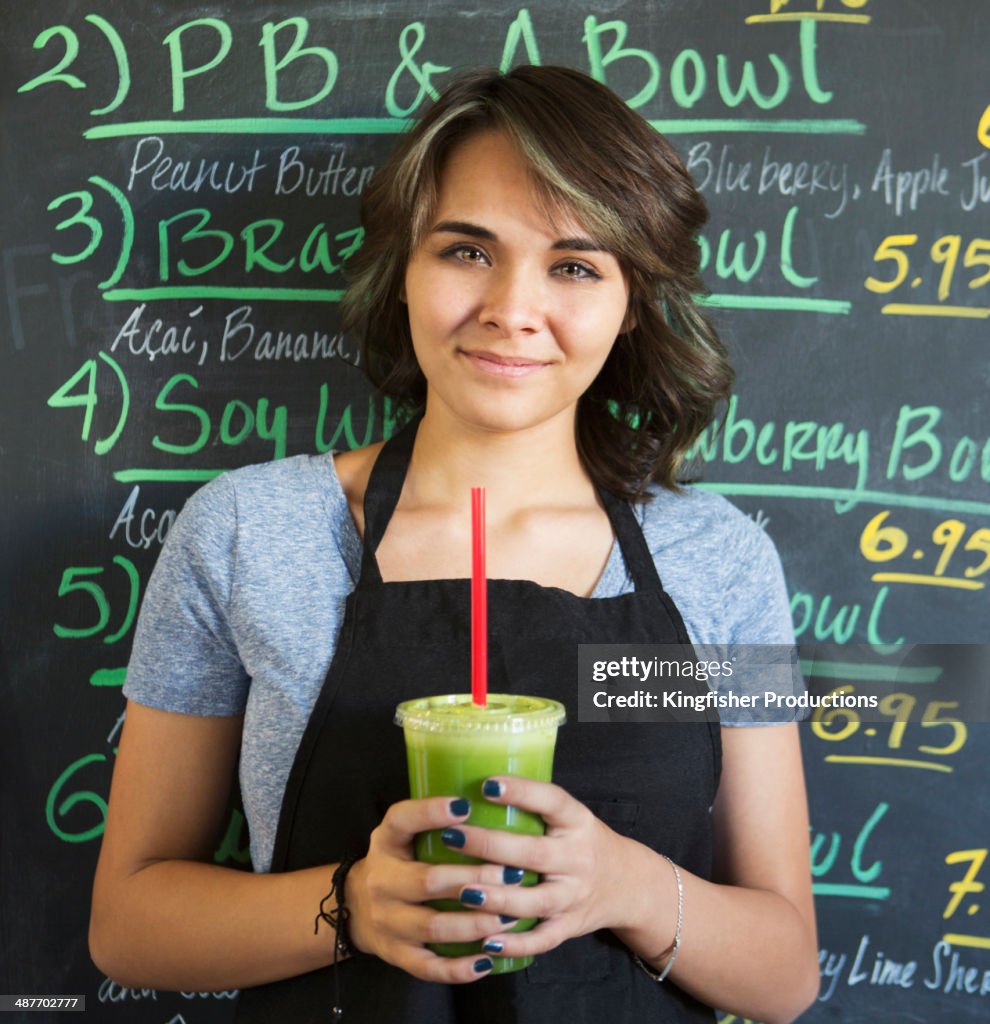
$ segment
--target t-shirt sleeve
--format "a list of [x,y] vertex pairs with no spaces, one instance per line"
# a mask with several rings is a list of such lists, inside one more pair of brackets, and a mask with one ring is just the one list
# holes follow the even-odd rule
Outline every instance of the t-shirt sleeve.
[[237,649],[230,618],[231,596],[237,557],[237,507],[234,487],[223,475],[199,490],[186,504],[171,529],[148,584],[140,612],[124,689],[126,698],[158,709],[204,716],[237,715],[244,711],[249,681]]
[[735,710],[722,715],[723,725],[775,724],[790,721],[796,717],[793,710],[766,707],[764,695],[769,691],[787,695],[802,688],[786,582],[778,553],[771,539],[765,531],[746,518],[742,521],[736,557],[725,564],[724,592],[731,612],[729,620],[729,643],[733,645],[736,679],[730,684],[727,678],[721,683],[736,693],[759,694],[759,711]]
[[740,644],[772,644],[793,645],[794,637],[788,594],[780,558],[772,541],[765,531],[748,519],[744,519],[735,558],[725,561],[724,592],[732,610],[729,625],[729,642]]

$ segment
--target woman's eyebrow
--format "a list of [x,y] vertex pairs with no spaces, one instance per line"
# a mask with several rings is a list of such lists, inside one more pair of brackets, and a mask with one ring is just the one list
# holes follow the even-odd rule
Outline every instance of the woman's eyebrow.
[[498,241],[495,233],[486,228],[464,221],[442,221],[433,227],[431,233],[438,233],[445,232],[466,235],[488,241]]
[[[465,235],[487,241],[498,241],[497,235],[490,230],[479,225],[464,221],[441,221],[432,228],[431,233],[451,233]],[[588,237],[577,236],[559,239],[552,244],[551,249],[560,250],[595,252],[604,251],[602,246]]]
[[593,252],[600,252],[605,251],[602,246],[591,239],[587,237],[574,237],[561,239],[553,243],[552,250],[571,250]]

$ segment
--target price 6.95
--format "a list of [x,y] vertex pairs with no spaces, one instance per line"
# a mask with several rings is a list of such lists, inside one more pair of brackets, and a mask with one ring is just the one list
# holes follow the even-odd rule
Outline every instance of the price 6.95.
[[[941,745],[918,742],[914,749],[921,753],[938,756],[949,756],[958,752],[966,743],[968,731],[965,723],[951,713],[960,708],[959,701],[943,701],[931,700],[924,703],[920,716],[916,715],[920,702],[908,693],[892,692],[880,699],[877,706],[880,715],[890,720],[886,746],[890,751],[900,751],[904,746],[905,734],[910,723],[927,730],[941,730],[938,734],[944,741]],[[811,729],[819,739],[835,743],[848,740],[862,728],[863,719],[856,711],[841,707],[816,709],[811,718]],[[849,684],[844,684],[833,691],[838,694],[852,694],[854,687]],[[876,735],[876,729],[866,729],[867,735]]]

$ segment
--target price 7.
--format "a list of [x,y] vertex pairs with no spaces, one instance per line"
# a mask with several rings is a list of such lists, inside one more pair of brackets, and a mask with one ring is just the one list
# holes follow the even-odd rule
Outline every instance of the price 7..
[[[959,910],[964,897],[978,895],[986,889],[985,883],[976,880],[987,859],[988,852],[987,848],[952,851],[945,858],[946,864],[952,865],[969,863],[969,868],[962,879],[951,883],[948,888],[953,894],[943,912],[943,919],[948,919]],[[976,910],[977,904],[970,902],[968,913],[973,914]]]

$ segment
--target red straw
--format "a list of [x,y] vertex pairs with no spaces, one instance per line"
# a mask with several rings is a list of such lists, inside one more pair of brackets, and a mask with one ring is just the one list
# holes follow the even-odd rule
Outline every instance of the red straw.
[[475,705],[485,706],[487,702],[487,585],[485,555],[485,488],[472,488],[472,562],[471,607],[472,700]]

